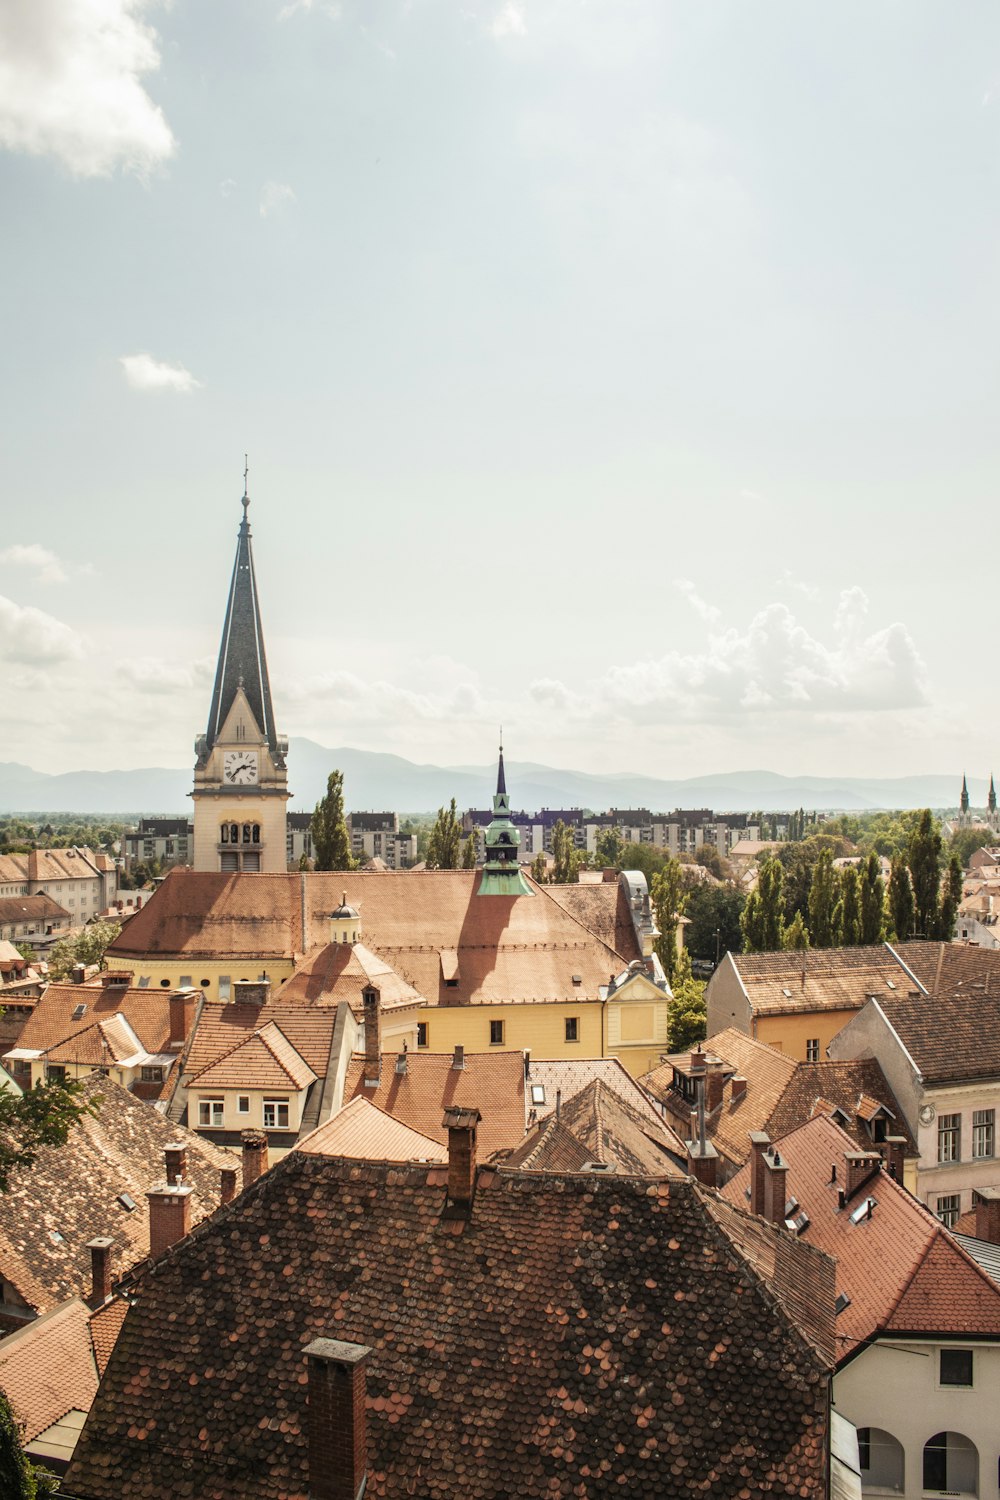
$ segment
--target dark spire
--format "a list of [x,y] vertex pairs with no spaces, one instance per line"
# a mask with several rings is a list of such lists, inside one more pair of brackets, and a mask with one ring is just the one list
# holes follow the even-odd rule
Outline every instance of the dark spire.
[[279,752],[273,712],[255,576],[248,513],[247,472],[245,468],[245,487],[242,499],[243,517],[239,527],[236,557],[229,594],[205,744],[205,753],[211,750],[225,722],[238,688],[242,687],[258,726],[276,757]]
[[967,787],[967,782],[965,774],[963,772],[963,779],[960,803],[961,812],[966,814],[969,810],[969,795]]
[[991,813],[995,813],[997,808],[997,800],[994,782],[993,774],[991,773],[988,797],[988,809]]
[[501,742],[499,748],[499,757],[497,783],[496,790],[498,794],[507,792],[506,791],[502,739],[502,729],[501,732]]

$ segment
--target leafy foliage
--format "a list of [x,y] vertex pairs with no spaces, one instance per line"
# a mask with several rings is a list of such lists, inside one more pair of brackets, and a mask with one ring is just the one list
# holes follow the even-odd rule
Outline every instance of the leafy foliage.
[[702,884],[693,887],[686,896],[685,915],[690,919],[685,934],[685,946],[694,957],[715,960],[717,950],[716,935],[718,930],[718,952],[720,957],[727,952],[740,952],[742,945],[740,918],[746,899],[737,887],[729,885],[717,886]]
[[597,868],[606,869],[614,868],[621,869],[625,867],[622,862],[625,853],[629,846],[616,827],[607,827],[597,838],[594,855],[594,863]]
[[535,856],[532,862],[530,869],[531,878],[538,884],[542,884],[547,883],[548,876],[547,871],[547,861],[544,851],[539,851]]
[[914,898],[914,923],[915,935],[929,938],[936,935],[939,922],[939,900],[941,884],[942,838],[929,809],[924,809],[910,838],[907,851],[907,859]]
[[839,880],[833,864],[832,849],[823,848],[814,866],[808,901],[810,939],[814,946],[826,948],[836,946],[840,939],[841,911],[839,899]]
[[315,856],[315,868],[320,871],[351,870],[358,868],[353,856],[344,812],[343,773],[335,769],[328,776],[326,795],[316,804],[311,823],[311,831]]
[[97,1105],[80,1097],[82,1084],[72,1079],[52,1079],[26,1090],[20,1097],[10,1090],[0,1090],[0,1193],[8,1192],[11,1176],[15,1171],[31,1167],[43,1147],[64,1145],[72,1127],[83,1114],[97,1114]]
[[15,1417],[6,1395],[0,1389],[0,1495],[5,1500],[34,1500],[47,1495],[56,1495],[59,1487],[58,1481],[54,1476],[32,1464],[22,1446],[22,1430]]
[[434,825],[431,832],[426,855],[426,864],[428,869],[454,869],[458,867],[461,847],[461,826],[456,814],[456,801],[453,797],[448,808],[439,808]]
[[776,858],[768,856],[762,860],[758,870],[757,886],[748,896],[741,918],[744,947],[747,952],[779,950],[782,946],[785,926],[784,905],[784,871],[782,863]]
[[888,898],[892,928],[896,939],[901,942],[907,941],[913,934],[915,907],[914,898],[909,869],[905,859],[901,854],[892,858]]
[[573,827],[566,825],[561,819],[556,821],[552,831],[552,853],[554,864],[551,876],[551,883],[557,884],[574,883],[578,881],[580,869],[585,860],[584,852],[576,848]]
[[885,906],[886,902],[885,882],[882,878],[880,856],[873,850],[867,858],[861,883],[860,902],[860,943],[864,945],[874,945],[884,941],[886,922]]
[[650,894],[654,918],[660,934],[655,943],[655,949],[668,979],[673,983],[678,963],[677,938],[678,918],[683,914],[687,893],[682,868],[677,860],[668,858],[654,877]]
[[949,841],[948,850],[949,855],[957,855],[963,870],[967,868],[972,855],[981,848],[995,847],[1000,841],[1000,836],[992,829],[980,826],[973,828],[958,828],[952,835]]
[[672,987],[674,997],[668,1009],[668,1047],[671,1052],[678,1052],[690,1049],[705,1038],[707,1031],[707,1011],[705,997],[705,984],[692,978],[690,957],[684,950],[677,958],[675,977]]
[[477,860],[476,833],[472,831],[462,845],[462,867],[465,869],[475,869]]
[[110,920],[100,920],[91,923],[76,934],[59,940],[51,949],[48,958],[50,979],[57,980],[66,978],[77,964],[102,966],[105,950],[121,932],[121,924]]
[[796,950],[803,951],[808,950],[810,943],[809,931],[802,917],[802,913],[797,911],[791,923],[784,929],[783,938],[783,947],[787,950]]

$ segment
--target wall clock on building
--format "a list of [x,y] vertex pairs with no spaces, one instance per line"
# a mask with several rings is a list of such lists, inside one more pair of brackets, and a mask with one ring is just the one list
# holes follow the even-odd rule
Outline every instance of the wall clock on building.
[[241,786],[256,784],[258,780],[258,761],[256,752],[243,750],[225,752],[223,767],[223,778],[227,784]]
[[935,1105],[927,1103],[921,1106],[919,1110],[919,1120],[922,1125],[927,1126],[932,1125],[936,1115]]

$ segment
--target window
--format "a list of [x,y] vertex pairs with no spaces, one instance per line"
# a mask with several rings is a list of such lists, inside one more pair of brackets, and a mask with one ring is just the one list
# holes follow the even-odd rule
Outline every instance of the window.
[[46,1078],[50,1080],[61,1080],[66,1078],[66,1067],[62,1065],[47,1064],[46,1069]]
[[424,1022],[417,1022],[417,1047],[425,1047],[428,1045],[428,1023]]
[[229,1000],[231,992],[231,977],[227,975],[220,975],[219,980],[219,992],[220,1000]]
[[545,1089],[543,1084],[539,1083],[532,1083],[530,1089],[532,1106],[543,1105],[545,1102]]
[[972,1138],[972,1154],[974,1158],[986,1158],[995,1156],[995,1110],[989,1109],[973,1111]]
[[490,1045],[503,1045],[504,1041],[504,1024],[503,1020],[490,1020]]
[[179,988],[183,989],[187,989],[191,988],[193,983],[192,976],[181,974],[179,981]]
[[289,1107],[287,1099],[277,1100],[265,1100],[263,1104],[263,1125],[265,1129],[287,1129],[289,1125]]
[[964,1349],[941,1349],[940,1355],[939,1384],[945,1386],[973,1387],[973,1351]]
[[904,1451],[900,1442],[891,1433],[874,1428],[858,1428],[859,1455],[863,1489],[901,1493],[904,1489]]
[[237,1101],[237,1112],[240,1114],[248,1114],[250,1111],[250,1101],[249,1096],[240,1095]]
[[936,1214],[948,1228],[954,1227],[960,1215],[960,1194],[938,1195],[936,1202]]
[[146,1065],[141,1066],[141,1081],[144,1083],[163,1083],[164,1071],[163,1066]]
[[221,838],[220,842],[227,844],[229,841],[229,824],[223,824],[221,828]]
[[814,1038],[806,1040],[806,1061],[812,1063],[819,1062],[819,1038]]
[[943,1114],[938,1117],[938,1163],[958,1162],[961,1156],[961,1114]]
[[251,841],[251,824],[243,824],[243,843],[248,845]]
[[565,1020],[565,1038],[566,1042],[576,1042],[579,1040],[578,1027],[578,1017],[567,1017]]
[[923,1490],[976,1495],[978,1491],[978,1450],[964,1435],[948,1431],[935,1434],[925,1446],[923,1456]]
[[199,1118],[199,1126],[211,1128],[223,1128],[224,1101],[220,1099],[210,1099],[204,1098],[199,1100],[198,1108]]

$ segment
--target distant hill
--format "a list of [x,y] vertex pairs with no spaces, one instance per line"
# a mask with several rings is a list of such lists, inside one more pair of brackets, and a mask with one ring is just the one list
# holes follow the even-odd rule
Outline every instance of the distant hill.
[[[925,775],[891,779],[844,777],[787,777],[761,770],[717,774],[685,779],[662,779],[630,773],[603,775],[507,761],[507,778],[514,806],[519,809],[641,807],[656,811],[703,807],[721,811],[788,811],[802,806],[810,810],[849,811],[926,806],[944,808],[956,806],[961,776]],[[348,809],[385,809],[414,813],[432,811],[455,796],[459,808],[489,806],[496,765],[447,767],[416,764],[394,755],[346,748],[328,749],[306,739],[292,739],[289,756],[292,809],[309,810],[324,792],[328,771],[342,769]],[[151,813],[178,814],[190,810],[191,769],[148,768],[117,771],[75,771],[52,776],[18,763],[0,763],[0,812]],[[985,805],[987,783],[969,781],[973,805]]]

